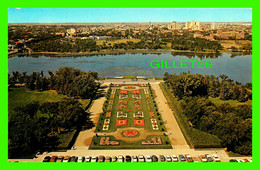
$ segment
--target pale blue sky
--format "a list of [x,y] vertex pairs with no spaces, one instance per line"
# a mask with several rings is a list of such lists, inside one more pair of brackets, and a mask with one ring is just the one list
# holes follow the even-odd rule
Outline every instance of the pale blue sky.
[[198,20],[204,22],[252,22],[252,9],[246,8],[24,8],[20,9],[14,8],[10,8],[8,11],[8,23],[39,23],[37,22],[45,23],[54,23],[77,22],[150,22],[165,22],[176,21],[178,22],[183,21]]

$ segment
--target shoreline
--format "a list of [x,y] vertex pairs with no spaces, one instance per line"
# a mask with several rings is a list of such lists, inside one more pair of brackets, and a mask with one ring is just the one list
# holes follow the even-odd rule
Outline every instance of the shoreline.
[[110,55],[108,54],[114,55],[112,54],[118,55],[116,54],[134,53],[132,54],[141,53],[156,54],[160,54],[166,52],[186,53],[203,54],[209,54],[228,53],[246,53],[244,52],[239,52],[221,51],[217,52],[201,51],[196,51],[182,50],[164,49],[150,50],[136,49],[134,50],[118,50],[108,51],[104,51],[96,52],[98,51],[90,52],[84,52],[72,53],[68,52],[64,53],[60,52],[41,52],[23,53],[16,53],[8,54],[8,58],[11,58],[15,56],[23,55],[27,56],[34,55],[48,55],[56,57],[71,57],[73,54],[75,57],[84,56],[105,55]]

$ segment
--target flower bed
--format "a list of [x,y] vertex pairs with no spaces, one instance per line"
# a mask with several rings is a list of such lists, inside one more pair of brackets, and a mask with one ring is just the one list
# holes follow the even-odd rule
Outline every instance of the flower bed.
[[107,112],[106,115],[107,118],[110,118],[111,116],[111,112]]
[[144,116],[143,112],[139,111],[138,112],[133,114],[133,117],[144,117]]
[[126,118],[127,117],[127,113],[124,113],[120,111],[118,112],[117,113],[117,117],[120,118]]
[[125,130],[127,131],[123,131],[121,134],[122,136],[127,137],[136,137],[140,135],[140,132],[139,132],[135,130]]
[[116,126],[122,126],[127,125],[127,120],[121,120],[117,119],[116,122]]
[[140,126],[144,126],[145,125],[144,120],[145,119],[142,119],[138,120],[140,119],[135,119],[134,121],[134,125]]

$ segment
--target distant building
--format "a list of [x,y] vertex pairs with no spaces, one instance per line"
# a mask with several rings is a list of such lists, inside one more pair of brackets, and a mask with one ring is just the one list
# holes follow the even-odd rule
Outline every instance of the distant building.
[[191,22],[186,21],[185,24],[185,29],[194,30],[201,30],[201,28],[200,21],[196,21],[192,20]]
[[167,25],[167,28],[170,30],[177,30],[182,29],[182,28],[181,24],[180,24],[175,21],[172,22]]
[[228,31],[230,32],[223,32],[222,30],[218,30],[216,36],[222,39],[228,39],[232,37],[233,38],[239,39],[243,39],[245,38],[245,34],[242,30],[242,32]]
[[73,28],[69,28],[71,29],[67,29],[66,34],[67,36],[72,35],[74,35],[76,32],[77,31]]

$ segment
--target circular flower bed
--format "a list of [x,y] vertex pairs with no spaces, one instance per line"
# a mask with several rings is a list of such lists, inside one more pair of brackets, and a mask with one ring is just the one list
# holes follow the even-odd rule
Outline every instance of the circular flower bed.
[[127,137],[136,137],[140,135],[140,132],[135,130],[125,130],[127,131],[123,131],[121,134],[122,136]]

